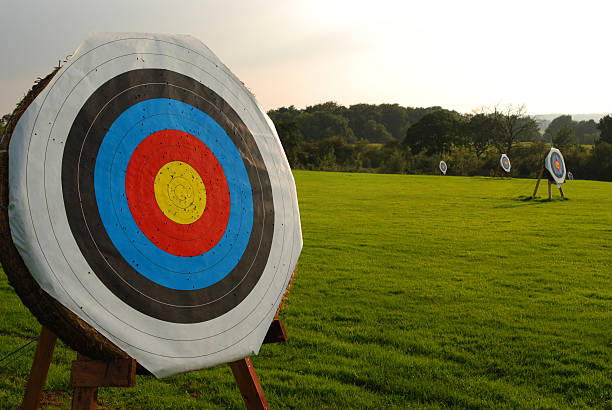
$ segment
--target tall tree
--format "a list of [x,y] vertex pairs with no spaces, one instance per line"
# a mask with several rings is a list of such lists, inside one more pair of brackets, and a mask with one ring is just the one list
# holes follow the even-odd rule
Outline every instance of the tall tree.
[[280,139],[288,160],[292,168],[299,165],[299,155],[302,151],[303,147],[303,137],[296,120],[288,120],[286,121],[281,121],[275,124]]
[[449,151],[452,145],[456,142],[458,138],[461,119],[458,113],[445,110],[438,110],[426,115],[414,125],[407,129],[404,144],[411,148],[413,153],[418,153],[425,150],[428,155]]
[[568,148],[568,147],[577,143],[577,140],[575,135],[574,130],[567,125],[565,125],[553,136],[552,140],[555,146],[562,149]]
[[464,123],[461,129],[461,133],[464,140],[464,144],[472,147],[478,159],[479,157],[487,151],[494,137],[495,133],[499,132],[498,125],[494,116],[484,113],[478,113],[469,117]]
[[504,108],[494,107],[492,115],[496,123],[496,131],[493,136],[492,142],[499,152],[511,156],[513,146],[520,141],[529,141],[535,139],[539,134],[537,124],[533,117],[528,116],[526,106],[524,105],[515,106],[511,104]]
[[312,105],[314,106],[309,106],[304,109],[305,112],[314,113],[312,112],[323,111],[328,112],[333,114],[347,116],[347,107],[340,105],[336,102],[332,101],[328,101],[320,104]]
[[555,138],[562,129],[566,128],[571,130],[575,130],[577,122],[572,119],[571,115],[561,115],[561,116],[554,118],[550,123],[544,132],[544,136],[547,142]]
[[407,118],[407,112],[405,108],[400,106],[397,104],[381,104],[379,107],[381,115],[381,122],[389,133],[396,139],[401,141],[409,124]]
[[439,106],[435,106],[426,108],[420,107],[407,107],[406,110],[407,116],[407,120],[410,124],[414,124],[426,115],[433,112],[438,111],[444,109]]
[[297,117],[302,111],[296,108],[292,105],[288,107],[281,107],[277,109],[271,110],[267,113],[274,123],[277,123],[283,121],[295,121]]
[[368,139],[366,124],[371,120],[377,123],[381,123],[381,113],[378,106],[370,104],[357,104],[349,106],[348,113],[349,124],[355,135],[359,139],[363,138]]
[[601,118],[598,125],[598,129],[601,131],[599,142],[606,142],[612,145],[612,115],[608,115]]
[[593,148],[592,152],[591,167],[594,175],[590,176],[605,181],[612,181],[612,144],[605,141],[599,141]]
[[544,136],[547,141],[552,139],[553,140],[558,136],[560,132],[565,135],[568,135],[568,131],[563,129],[567,128],[572,131],[575,136],[577,143],[586,144],[593,144],[599,137],[599,131],[597,128],[597,123],[593,120],[575,122],[570,115],[561,115],[551,121],[545,131]]
[[384,125],[373,120],[368,120],[364,126],[363,133],[366,137],[371,143],[383,143],[392,139],[393,139],[392,135],[388,132]]
[[587,121],[581,121],[577,122],[574,131],[575,135],[577,139],[579,144],[594,144],[599,138],[600,132],[595,121],[591,119]]
[[347,141],[352,142],[356,139],[352,130],[349,126],[349,121],[344,117],[340,115],[336,115],[326,111],[316,111],[311,113],[303,112],[298,115],[297,120],[300,129],[305,141],[315,141],[334,136],[344,137]]

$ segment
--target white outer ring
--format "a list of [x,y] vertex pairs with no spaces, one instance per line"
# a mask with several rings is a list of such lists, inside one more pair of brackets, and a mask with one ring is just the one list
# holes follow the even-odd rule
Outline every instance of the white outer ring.
[[[547,155],[545,161],[545,166],[546,168],[557,185],[559,185],[565,182],[566,175],[567,171],[563,156],[560,151],[556,148],[552,148]],[[554,152],[558,153],[562,161],[563,169],[563,174],[560,178],[555,175],[552,169],[550,162],[551,157]]]
[[[246,88],[208,48],[192,37],[148,34],[115,33],[93,35],[83,42],[75,54],[23,114],[12,135],[10,146],[9,181],[10,193],[9,216],[13,240],[32,275],[44,290],[125,351],[158,377],[212,366],[257,353],[281,299],[301,251],[302,240],[294,179],[273,124]],[[61,168],[64,144],[74,119],[89,96],[106,81],[124,72],[144,68],[164,68],[191,77],[207,86],[229,103],[253,134],[269,173],[275,209],[274,233],[269,258],[261,278],[247,297],[231,311],[213,320],[194,324],[179,324],[162,321],[145,315],[121,301],[101,283],[81,254],[68,224],[61,183]]]

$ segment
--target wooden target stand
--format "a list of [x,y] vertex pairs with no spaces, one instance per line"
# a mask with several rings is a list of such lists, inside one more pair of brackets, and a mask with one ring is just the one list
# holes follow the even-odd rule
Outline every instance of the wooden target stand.
[[[97,409],[97,395],[99,387],[135,387],[135,381],[137,362],[133,359],[93,360],[77,352],[77,360],[72,362],[70,381],[70,386],[74,388],[72,404],[72,410],[91,409]],[[51,330],[44,326],[41,331],[24,397],[20,408],[24,410],[38,409],[39,407],[56,343],[57,337]],[[247,409],[269,409],[266,399],[250,358],[248,357],[229,364]],[[287,336],[281,318],[275,317],[268,330],[263,343],[275,343],[287,341]]]
[[[542,164],[542,166],[538,176],[534,191],[532,197],[536,198],[535,197],[539,187],[540,182],[542,178],[545,168],[544,164]],[[551,188],[552,182],[550,178],[547,178],[548,182],[548,199],[550,200],[552,199],[552,195]],[[561,198],[564,198],[564,193],[561,186],[559,184],[559,188],[558,186],[560,192]]]
[[493,178],[502,178],[509,177],[509,174],[504,171],[503,168],[500,167],[500,169],[497,169],[497,168],[492,171],[492,176],[491,174],[489,175]]

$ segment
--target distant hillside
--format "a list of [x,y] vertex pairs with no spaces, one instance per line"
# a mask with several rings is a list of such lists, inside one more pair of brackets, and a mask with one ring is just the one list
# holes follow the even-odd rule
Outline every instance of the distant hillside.
[[[537,122],[540,130],[543,132],[554,119],[562,115],[568,115],[566,114],[560,114],[547,114],[533,115]],[[597,114],[570,114],[573,120],[578,122],[583,121],[593,120],[597,122],[604,116],[608,115],[608,113],[601,113]]]

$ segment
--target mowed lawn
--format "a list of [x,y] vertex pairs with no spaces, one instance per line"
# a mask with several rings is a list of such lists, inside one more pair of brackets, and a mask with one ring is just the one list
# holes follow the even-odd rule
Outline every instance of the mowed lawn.
[[[264,345],[254,363],[271,408],[400,408],[404,407],[519,408],[612,407],[612,183],[572,180],[563,186],[568,200],[562,201],[555,189],[552,201],[523,200],[533,192],[534,180],[333,173],[296,171],[296,177],[305,242],[297,276],[282,317],[290,339],[286,344]],[[100,389],[100,404],[112,408],[241,408],[242,402],[228,366],[223,366],[161,380],[138,376],[136,389]],[[17,348],[39,332],[40,326],[22,305],[2,273],[0,280],[0,357]],[[0,407],[17,407],[23,393],[33,354],[33,350],[0,369]],[[45,404],[69,408],[69,365],[76,355],[59,343],[49,376]]]

